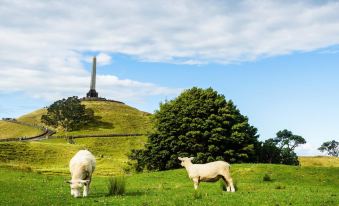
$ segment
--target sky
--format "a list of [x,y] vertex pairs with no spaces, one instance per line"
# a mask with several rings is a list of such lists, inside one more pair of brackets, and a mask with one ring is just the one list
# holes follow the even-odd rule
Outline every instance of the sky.
[[71,96],[83,97],[89,91],[92,57],[97,56],[97,76],[96,89],[101,97],[121,101],[140,110],[152,113],[159,108],[159,103],[175,98],[184,90],[195,86],[203,88],[210,87],[234,102],[243,115],[247,116],[251,125],[256,127],[261,140],[275,137],[277,131],[287,129],[305,138],[308,143],[296,149],[297,155],[319,155],[318,147],[325,141],[334,140],[339,141],[339,11],[339,1],[265,1],[180,0],[176,1],[82,1],[68,0],[54,1],[0,0],[0,117],[16,117],[49,105],[57,100]]

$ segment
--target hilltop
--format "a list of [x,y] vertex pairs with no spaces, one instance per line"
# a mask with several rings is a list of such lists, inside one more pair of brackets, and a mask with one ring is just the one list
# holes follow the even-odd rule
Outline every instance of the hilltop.
[[[58,131],[55,135],[59,136],[72,135],[99,134],[146,134],[150,132],[152,128],[150,118],[151,114],[141,111],[137,109],[121,103],[108,101],[82,101],[82,105],[83,104],[88,108],[92,109],[97,120],[96,122],[82,129],[77,131],[67,132]],[[17,119],[19,121],[38,125],[42,125],[41,120],[41,116],[47,113],[47,108],[42,108],[22,116]],[[13,130],[8,130],[5,135],[12,137],[15,135],[12,134]]]

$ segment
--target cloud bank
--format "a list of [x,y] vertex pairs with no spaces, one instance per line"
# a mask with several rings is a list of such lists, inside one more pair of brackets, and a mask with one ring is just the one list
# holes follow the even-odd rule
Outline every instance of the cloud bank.
[[[77,0],[63,1],[44,1],[2,0],[0,6],[0,46],[0,91],[35,91],[39,98],[56,98],[63,94],[83,93],[83,88],[88,88],[89,74],[83,67],[83,62],[89,57],[84,54],[91,52],[98,53],[99,64],[105,65],[113,63],[111,55],[117,53],[132,56],[140,61],[161,62],[180,64],[232,63],[256,60],[262,58],[298,52],[304,52],[339,44],[339,1],[326,1],[322,3],[315,1],[219,1],[215,0],[175,1],[84,1]],[[123,100],[141,98],[146,95],[163,95],[176,93],[178,90],[142,82],[120,79],[113,75],[98,75],[98,81],[102,82],[103,95],[118,97]]]

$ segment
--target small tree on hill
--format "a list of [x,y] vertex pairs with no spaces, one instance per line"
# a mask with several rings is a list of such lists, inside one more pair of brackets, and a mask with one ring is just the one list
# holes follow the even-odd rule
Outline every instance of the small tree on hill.
[[251,162],[256,161],[256,152],[255,148],[258,143],[257,129],[250,125],[247,117],[241,114],[232,101],[226,101],[224,96],[219,94],[211,88],[207,89],[201,89],[195,87],[185,91],[175,99],[161,104],[159,110],[154,113],[155,132],[149,136],[148,142],[144,150],[134,150],[130,156],[131,159],[137,160],[137,169],[140,170],[146,168],[150,170],[162,170],[180,167],[177,157],[182,156],[195,156],[195,163],[203,163],[218,160],[224,160],[232,162]]
[[59,100],[55,102],[47,108],[47,114],[41,116],[41,121],[46,124],[57,128],[61,128],[66,131],[71,131],[76,130],[93,121],[94,119],[94,112],[90,109],[86,109],[84,105],[82,105],[80,100],[75,96],[65,99]]
[[276,145],[275,141],[271,138],[262,143],[262,145],[259,154],[259,162],[276,164],[280,164],[281,162],[281,151]]
[[302,137],[298,135],[294,135],[291,131],[284,129],[286,130],[278,131],[275,138],[266,140],[262,145],[260,151],[259,160],[260,162],[271,163],[278,163],[290,165],[299,165],[298,157],[294,151],[295,148],[301,144],[305,144],[306,140]]
[[318,149],[319,150],[322,152],[327,152],[327,154],[331,156],[338,157],[339,155],[339,142],[338,142],[334,140],[330,141],[328,141],[323,143]]

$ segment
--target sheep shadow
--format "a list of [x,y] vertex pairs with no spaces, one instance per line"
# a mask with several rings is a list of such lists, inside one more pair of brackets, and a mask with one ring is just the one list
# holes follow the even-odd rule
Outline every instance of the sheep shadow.
[[[124,193],[126,194],[121,195],[117,195],[115,196],[127,196],[131,197],[142,196],[148,194],[150,194],[149,191],[133,191],[129,192]],[[109,195],[107,193],[101,192],[97,192],[99,193],[92,193],[87,197],[85,198],[93,199],[105,197],[114,197],[115,195]]]

